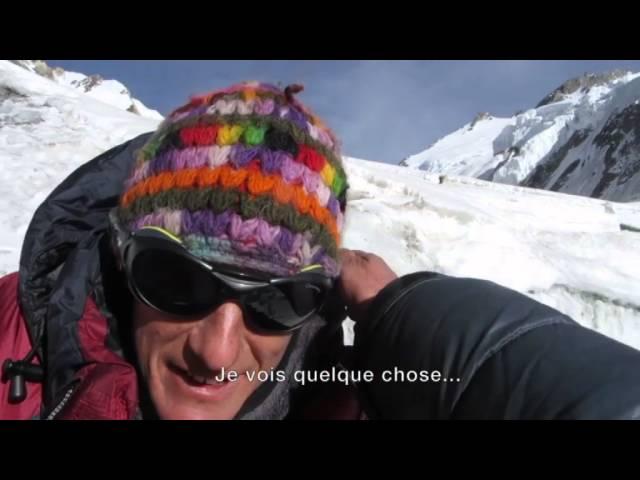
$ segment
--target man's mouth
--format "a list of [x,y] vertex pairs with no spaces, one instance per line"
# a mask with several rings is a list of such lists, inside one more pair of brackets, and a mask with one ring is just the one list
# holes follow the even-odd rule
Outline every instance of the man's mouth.
[[229,379],[224,377],[219,372],[218,374],[204,375],[198,374],[172,364],[168,365],[170,371],[180,377],[185,384],[190,387],[196,387],[204,388],[209,391],[219,389],[224,387],[231,383]]
[[194,375],[186,371],[187,376],[195,383],[201,385],[221,385],[229,381],[223,378],[221,382],[217,377],[207,377],[198,375]]

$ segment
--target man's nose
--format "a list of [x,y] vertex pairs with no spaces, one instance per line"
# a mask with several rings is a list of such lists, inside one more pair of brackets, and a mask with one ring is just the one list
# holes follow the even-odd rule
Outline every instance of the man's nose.
[[232,367],[238,358],[242,347],[242,333],[244,328],[243,315],[241,308],[234,303],[228,302],[223,304],[210,314],[198,322],[190,332],[187,343],[187,347],[210,371],[214,372]]

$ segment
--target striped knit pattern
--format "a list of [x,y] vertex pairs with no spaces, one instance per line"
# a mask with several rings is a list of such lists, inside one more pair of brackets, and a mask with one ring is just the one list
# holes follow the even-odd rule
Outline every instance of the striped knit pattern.
[[120,218],[133,232],[149,225],[164,228],[180,238],[192,253],[204,259],[253,268],[277,275],[290,275],[311,264],[321,264],[328,276],[338,276],[337,253],[341,239],[348,186],[337,140],[320,119],[292,96],[302,89],[298,87],[283,89],[251,81],[195,98],[169,115],[138,154],[134,168],[126,182],[119,209]]

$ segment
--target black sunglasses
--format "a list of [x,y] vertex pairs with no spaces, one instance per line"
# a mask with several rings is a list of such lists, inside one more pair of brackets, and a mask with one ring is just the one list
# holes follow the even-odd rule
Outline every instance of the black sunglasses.
[[206,262],[190,253],[178,238],[161,228],[147,227],[132,233],[121,227],[114,210],[110,215],[111,238],[120,263],[126,275],[131,293],[144,304],[162,313],[181,318],[203,317],[225,302],[232,301],[240,306],[249,321],[262,330],[273,332],[287,332],[297,329],[323,307],[333,287],[333,280],[321,272],[322,267],[318,265],[312,266],[293,276],[275,278],[262,272],[246,268]]

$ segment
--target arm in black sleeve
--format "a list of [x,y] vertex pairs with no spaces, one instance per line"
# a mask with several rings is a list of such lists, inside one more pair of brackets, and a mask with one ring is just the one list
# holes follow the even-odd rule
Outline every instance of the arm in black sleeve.
[[[557,311],[514,291],[488,281],[450,277],[433,273],[422,272],[401,277],[381,291],[371,304],[367,318],[355,325],[355,368],[374,371],[374,381],[361,384],[364,404],[371,418],[438,419],[488,418],[494,419],[589,418],[640,418],[640,352],[584,327]],[[412,371],[429,373],[429,381],[384,382],[381,377],[384,371],[393,372],[395,368],[406,373]],[[433,380],[433,371],[440,372],[441,378]]]

